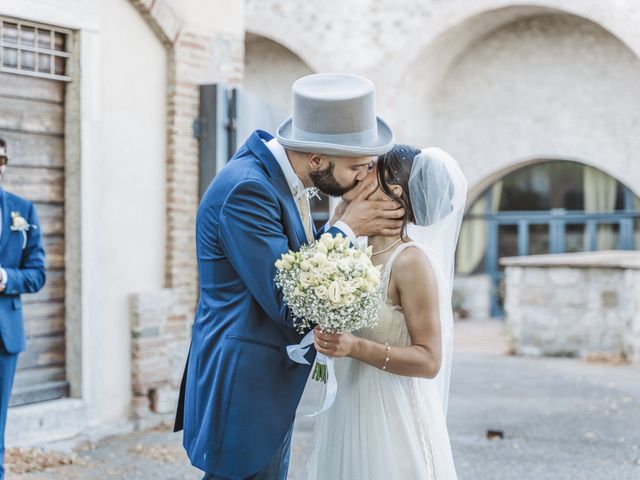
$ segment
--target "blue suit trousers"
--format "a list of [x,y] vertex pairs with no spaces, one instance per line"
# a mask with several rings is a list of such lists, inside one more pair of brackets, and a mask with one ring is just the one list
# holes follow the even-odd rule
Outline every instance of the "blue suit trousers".
[[8,406],[14,379],[18,354],[8,353],[0,340],[0,480],[4,480],[5,476],[4,465],[4,455],[5,451],[4,440],[7,415]]
[[[243,480],[286,480],[287,476],[289,463],[293,425],[292,425],[280,447],[276,451],[268,465],[264,467],[261,471],[254,475]],[[237,480],[213,475],[206,473],[202,480]]]

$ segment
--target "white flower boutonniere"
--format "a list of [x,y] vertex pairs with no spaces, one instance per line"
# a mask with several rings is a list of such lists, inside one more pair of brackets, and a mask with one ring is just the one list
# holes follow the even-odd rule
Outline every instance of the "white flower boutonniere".
[[39,228],[35,225],[29,224],[23,216],[19,212],[11,211],[12,224],[10,228],[11,231],[17,231],[23,233],[23,245],[22,249],[25,249],[27,244],[27,233],[31,228],[35,229]]

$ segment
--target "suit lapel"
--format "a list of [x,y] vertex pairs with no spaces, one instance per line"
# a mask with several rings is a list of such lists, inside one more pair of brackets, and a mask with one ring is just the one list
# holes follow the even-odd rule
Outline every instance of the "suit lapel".
[[307,238],[296,202],[286,181],[284,174],[277,161],[263,140],[268,141],[273,137],[266,132],[258,130],[251,135],[247,141],[247,145],[254,154],[264,165],[272,181],[274,186],[283,198],[286,209],[293,222],[298,242],[301,244],[307,243]]
[[2,216],[2,231],[0,235],[0,253],[4,251],[11,231],[10,229],[11,225],[11,215],[10,208],[8,204],[7,197],[6,193],[0,188],[0,205]]

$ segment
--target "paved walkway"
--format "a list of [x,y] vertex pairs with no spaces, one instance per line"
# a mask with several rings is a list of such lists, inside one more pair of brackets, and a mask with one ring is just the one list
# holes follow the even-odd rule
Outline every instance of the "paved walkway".
[[[570,359],[536,359],[505,356],[506,347],[500,335],[502,324],[498,322],[465,321],[458,325],[449,415],[449,426],[453,449],[460,480],[513,480],[536,479],[625,480],[640,479],[640,367],[593,364]],[[109,438],[77,454],[76,464],[59,466],[45,471],[7,476],[9,480],[62,479],[92,480],[114,478],[133,480],[198,480],[202,476],[188,465],[181,449],[179,436],[166,431],[154,430]],[[312,420],[299,414],[294,437],[289,480],[304,480],[305,459],[309,452],[313,426]],[[305,394],[300,409],[301,413],[309,412],[317,403],[318,387],[315,383]],[[487,440],[487,429],[503,432],[504,439]]]

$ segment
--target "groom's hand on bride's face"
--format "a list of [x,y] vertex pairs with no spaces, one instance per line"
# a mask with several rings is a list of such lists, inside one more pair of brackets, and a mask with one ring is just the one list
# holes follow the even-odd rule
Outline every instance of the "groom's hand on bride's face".
[[355,236],[395,235],[399,235],[401,232],[405,210],[396,202],[389,199],[378,200],[372,198],[374,193],[378,188],[377,181],[372,181],[364,185],[359,193],[346,207],[344,213],[340,219],[348,225],[354,232]]

